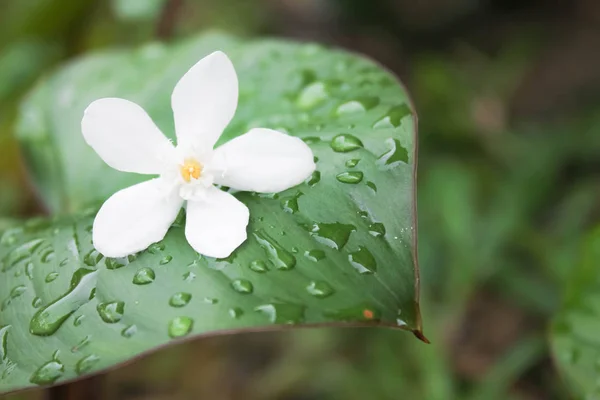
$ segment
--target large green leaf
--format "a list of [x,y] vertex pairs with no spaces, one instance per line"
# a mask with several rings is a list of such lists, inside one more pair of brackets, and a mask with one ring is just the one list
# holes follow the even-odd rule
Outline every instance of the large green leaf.
[[[37,188],[56,214],[78,213],[48,222],[40,221],[6,231],[1,241],[0,256],[3,271],[0,293],[6,304],[0,312],[4,372],[0,381],[2,391],[67,379],[108,367],[183,336],[293,324],[352,323],[401,327],[421,336],[415,242],[414,174],[416,162],[415,124],[406,93],[394,77],[371,61],[344,52],[315,45],[275,41],[244,42],[222,36],[209,35],[168,48],[157,43],[133,52],[117,52],[94,55],[71,64],[37,88],[23,108],[19,134]],[[303,184],[276,195],[236,194],[251,210],[248,240],[226,260],[202,258],[189,247],[182,232],[183,213],[162,242],[129,259],[105,259],[92,248],[90,232],[96,205],[117,190],[145,178],[111,171],[83,141],[79,130],[83,110],[94,99],[106,96],[126,97],[143,105],[167,135],[174,137],[169,97],[176,80],[197,60],[215,49],[225,50],[232,59],[240,77],[240,103],[236,116],[220,142],[226,141],[256,126],[276,128],[305,139],[316,155],[318,171]],[[92,211],[80,213],[89,205]]]
[[600,227],[592,233],[585,245],[583,258],[579,266],[574,267],[566,292],[564,304],[561,310],[554,320],[551,332],[552,348],[557,365],[567,380],[572,386],[575,392],[587,399],[595,399],[600,398],[600,337],[598,333],[600,328]]

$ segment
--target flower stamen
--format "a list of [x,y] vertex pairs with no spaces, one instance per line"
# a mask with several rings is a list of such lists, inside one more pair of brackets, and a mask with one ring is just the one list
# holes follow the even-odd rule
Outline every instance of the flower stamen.
[[183,165],[180,165],[180,173],[182,177],[185,181],[189,183],[192,179],[199,179],[202,173],[203,169],[203,165],[196,160],[197,159],[189,158],[184,161]]

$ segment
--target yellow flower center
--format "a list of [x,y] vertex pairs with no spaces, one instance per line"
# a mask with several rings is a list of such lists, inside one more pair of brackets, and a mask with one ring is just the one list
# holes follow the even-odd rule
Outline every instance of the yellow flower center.
[[198,179],[201,175],[203,169],[203,165],[193,158],[189,158],[184,161],[183,165],[180,165],[180,171],[181,175],[186,182],[190,182],[191,179]]

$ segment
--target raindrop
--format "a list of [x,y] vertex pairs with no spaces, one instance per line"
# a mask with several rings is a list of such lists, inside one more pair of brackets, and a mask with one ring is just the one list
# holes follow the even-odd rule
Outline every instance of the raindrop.
[[326,100],[328,96],[326,85],[322,82],[315,82],[310,84],[303,89],[298,96],[296,102],[297,106],[301,108],[306,110],[311,109],[317,106]]
[[318,143],[321,141],[321,138],[316,136],[308,136],[310,137],[305,137],[301,139],[308,145]]
[[32,301],[32,305],[34,308],[38,308],[42,305],[42,301],[41,298],[37,297],[33,297],[35,298]]
[[5,272],[13,268],[21,262],[27,259],[44,243],[44,239],[36,239],[25,243],[15,248],[11,251],[1,260],[3,265],[2,271]]
[[77,352],[90,343],[91,335],[87,335],[76,345],[71,348],[71,352],[74,353],[76,353]]
[[286,324],[296,324],[304,321],[304,314],[305,308],[304,306],[288,303],[271,303],[258,306],[254,310],[265,314],[271,323]]
[[333,223],[316,223],[311,226],[310,234],[319,242],[331,248],[338,250],[342,249],[348,241],[351,233],[357,230],[355,226],[349,224]]
[[22,295],[26,290],[26,286],[22,285],[21,285],[14,287],[11,291],[8,297],[4,300],[0,306],[0,311],[4,311],[11,303],[12,301]]
[[133,278],[132,282],[137,285],[144,285],[152,283],[155,279],[155,274],[154,270],[148,267],[143,267],[136,272]]
[[376,222],[369,224],[369,232],[372,236],[377,237],[383,236],[386,232],[385,227],[382,223]]
[[304,256],[310,260],[316,262],[317,262],[325,258],[326,256],[325,252],[321,250],[316,249],[308,251],[305,251]]
[[125,262],[123,262],[123,259],[113,258],[106,258],[105,261],[105,265],[107,269],[111,270],[115,270],[121,268],[125,266]]
[[51,249],[47,249],[41,256],[41,262],[46,263],[48,263],[54,260],[55,258],[55,254],[53,250]]
[[121,336],[128,338],[132,337],[133,335],[137,333],[137,326],[135,325],[130,325],[126,327],[121,331]]
[[161,265],[165,265],[171,262],[173,258],[172,256],[168,255],[166,256],[160,260],[159,264]]
[[368,181],[367,180],[366,185],[376,193],[377,193],[377,186],[372,181]]
[[254,236],[257,240],[277,269],[282,270],[289,270],[295,267],[296,261],[295,257],[291,253],[284,249],[281,245],[268,235],[263,229],[254,232]]
[[85,317],[84,315],[80,315],[76,317],[73,322],[73,325],[77,327],[78,326],[80,326],[82,322]]
[[191,318],[184,316],[176,317],[169,322],[168,333],[171,338],[176,338],[184,336],[188,334],[191,330],[193,325],[193,321]]
[[364,246],[359,246],[359,250],[356,251],[349,254],[348,258],[353,267],[361,274],[371,274],[375,272],[377,268],[376,262],[374,257],[370,251]]
[[231,317],[235,319],[240,318],[243,314],[244,313],[242,309],[238,307],[234,307],[229,309],[228,312]]
[[333,294],[334,290],[329,284],[323,281],[312,281],[306,288],[307,292],[312,295],[319,298],[325,298]]
[[360,161],[360,159],[350,159],[345,162],[346,167],[351,168],[356,167]]
[[120,321],[123,316],[125,304],[123,301],[115,301],[111,302],[106,302],[98,304],[97,309],[99,315],[104,322],[109,323],[116,323]]
[[33,275],[34,265],[32,262],[30,262],[26,264],[25,269],[25,273],[27,277],[31,280],[33,279]]
[[104,257],[96,250],[94,249],[85,255],[83,260],[85,264],[91,267],[95,267],[100,261]]
[[376,97],[364,97],[344,103],[338,106],[336,113],[339,116],[362,113],[375,107],[379,104],[380,100]]
[[183,279],[184,277],[184,281],[189,282],[193,281],[196,277],[196,275],[194,272],[190,271],[189,271],[185,273],[184,272]]
[[69,263],[69,259],[67,258],[63,259],[59,264],[59,267],[64,267]]
[[218,303],[218,299],[214,298],[206,297],[204,298],[204,302],[208,304],[212,304],[213,305]]
[[177,308],[186,306],[190,301],[192,297],[193,296],[189,293],[184,292],[180,292],[171,296],[169,300],[169,305],[173,307],[177,307]]
[[320,180],[321,179],[321,175],[320,171],[316,170],[315,170],[309,178],[305,181],[310,187],[314,187]]
[[65,320],[78,309],[89,301],[90,294],[96,284],[98,272],[82,268],[75,271],[71,280],[69,291],[62,296],[43,308],[37,311],[30,321],[29,329],[32,334],[40,336],[49,336],[56,332]]
[[48,283],[53,282],[59,275],[59,273],[57,272],[50,272],[45,278],[45,282]]
[[77,374],[80,375],[84,374],[91,371],[96,364],[100,361],[100,357],[96,355],[92,354],[85,357],[84,357],[77,362],[75,369]]
[[234,290],[239,293],[244,294],[249,294],[253,292],[253,286],[251,282],[247,280],[243,279],[239,279],[232,281],[231,285]]
[[249,267],[252,271],[260,273],[268,272],[268,268],[265,262],[261,260],[255,260],[250,263]]
[[390,147],[390,150],[380,156],[377,161],[378,164],[386,168],[391,168],[395,167],[399,165],[408,163],[408,152],[402,145],[398,139],[393,139],[389,138],[391,139],[386,140],[386,144]]
[[336,136],[331,140],[330,145],[332,149],[336,152],[343,152],[343,153],[352,151],[363,147],[363,143],[356,137],[352,135],[348,134],[341,134]]
[[402,104],[393,107],[379,120],[372,126],[376,129],[395,128],[400,126],[402,119],[407,116],[412,114],[410,108],[406,104]]
[[30,378],[30,382],[39,385],[47,385],[53,383],[64,374],[64,365],[60,361],[56,360],[51,361],[47,362],[37,369]]
[[356,184],[362,181],[363,177],[363,173],[359,171],[346,171],[336,175],[336,179],[340,182],[350,184]]
[[0,352],[0,359],[2,360],[6,360],[7,358],[8,333],[12,326],[11,325],[7,325],[0,328],[0,345],[1,343]]
[[292,196],[281,198],[281,206],[282,208],[285,212],[293,214],[299,211],[298,200],[303,194],[302,192],[298,191]]
[[149,246],[147,250],[148,252],[152,254],[156,254],[165,250],[165,246],[164,244],[159,242],[160,243],[155,243]]

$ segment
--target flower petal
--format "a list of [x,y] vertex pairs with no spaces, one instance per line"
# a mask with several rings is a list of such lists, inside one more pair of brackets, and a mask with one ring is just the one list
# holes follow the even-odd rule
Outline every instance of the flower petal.
[[162,159],[174,151],[171,143],[156,126],[146,112],[138,105],[128,100],[117,98],[104,98],[95,101],[88,106],[84,113],[81,125],[84,139],[109,166],[120,171],[144,174],[159,174],[162,169]]
[[151,244],[162,240],[181,208],[183,201],[179,196],[165,193],[163,180],[156,178],[119,191],[112,196],[105,202],[96,216],[93,226],[93,243],[96,249],[106,257],[123,257],[148,248]]
[[187,205],[187,218],[185,231],[186,237],[191,246],[199,253],[210,257],[221,258],[227,257],[247,239],[246,229],[249,219],[249,209],[232,195],[215,187],[207,189],[205,201],[189,201]]
[[269,129],[260,128],[250,130],[249,132],[226,143],[215,150],[215,160],[223,164],[224,174],[215,177],[216,183],[240,190],[262,192],[279,192],[299,184],[305,180],[316,168],[311,149],[300,139]]
[[172,96],[172,102],[178,145],[196,145],[211,150],[225,128],[232,118],[237,107],[238,97],[238,79],[234,68],[230,60],[223,52],[217,51],[205,57],[192,67],[180,80],[175,87]]

